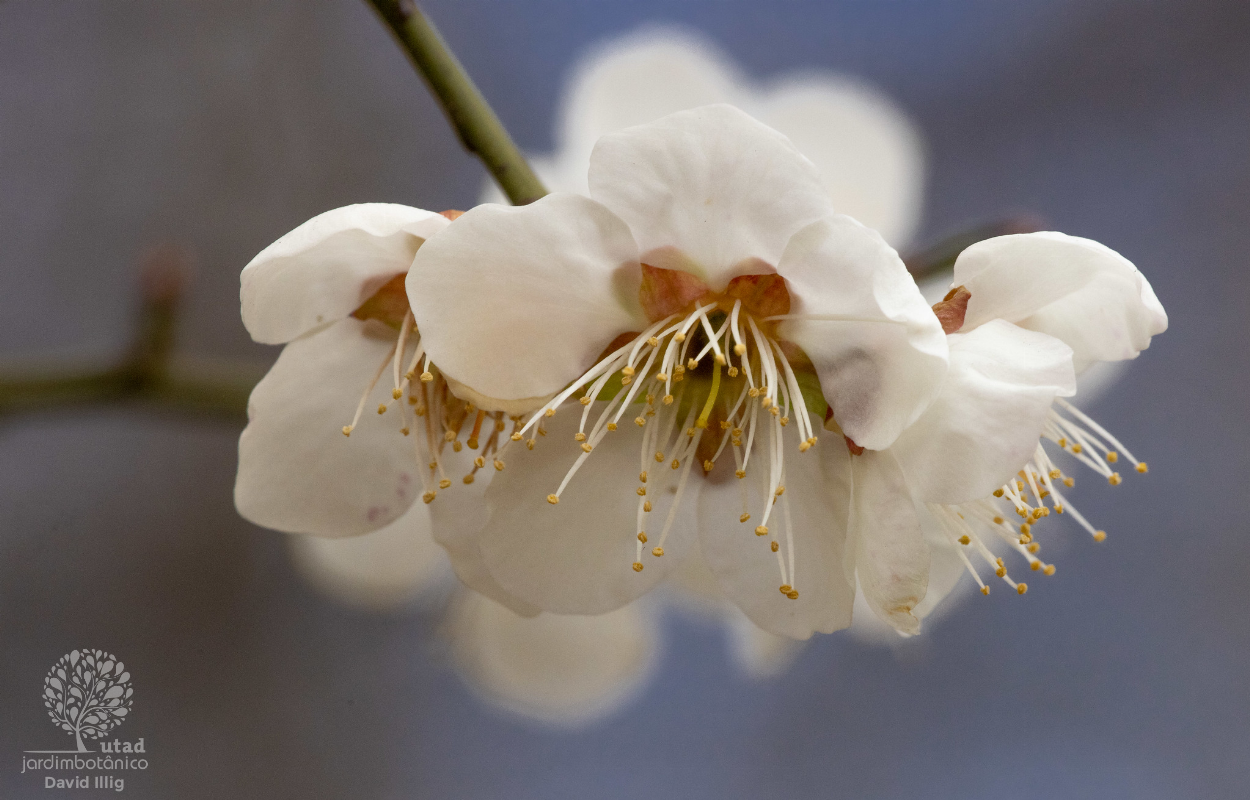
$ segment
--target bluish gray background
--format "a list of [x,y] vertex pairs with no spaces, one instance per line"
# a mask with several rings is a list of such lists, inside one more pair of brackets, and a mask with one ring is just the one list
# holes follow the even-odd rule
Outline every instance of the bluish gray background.
[[[1112,532],[1101,547],[1072,533],[1055,577],[1024,597],[979,598],[898,653],[836,636],[819,638],[780,681],[756,685],[731,670],[718,630],[670,619],[660,676],[642,700],[605,724],[574,733],[540,729],[480,707],[437,654],[428,617],[371,617],[321,600],[292,575],[279,537],[239,520],[231,502],[237,428],[123,408],[0,419],[0,796],[52,797],[18,770],[20,750],[57,746],[37,694],[47,667],[73,647],[103,647],[129,662],[139,699],[122,738],[145,736],[153,766],[125,794],[153,798],[493,797],[1240,798],[1250,793],[1250,629],[1244,608],[1250,551],[1246,519],[1250,168],[1250,5],[1241,0],[1094,0],[866,2],[429,0],[427,8],[524,148],[548,150],[555,102],[568,65],[585,46],[649,20],[683,21],[708,33],[756,77],[821,66],[860,75],[892,93],[920,123],[931,150],[926,232],[931,236],[1014,209],[1041,212],[1057,229],[1102,240],[1140,265],[1170,313],[1172,326],[1092,411],[1152,465],[1117,490],[1080,492],[1082,507]],[[0,356],[108,359],[125,345],[133,309],[133,277],[138,254],[159,241],[186,245],[200,264],[180,331],[182,353],[274,358],[248,340],[237,318],[237,270],[264,245],[316,212],[355,201],[392,201],[439,209],[473,204],[481,168],[461,152],[424,88],[368,9],[353,0],[246,2],[11,0],[0,4]]]

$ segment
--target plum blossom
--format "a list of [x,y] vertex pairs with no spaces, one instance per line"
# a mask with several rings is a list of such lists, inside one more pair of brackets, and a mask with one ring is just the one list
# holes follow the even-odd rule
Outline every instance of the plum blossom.
[[[557,112],[554,153],[531,156],[530,162],[551,190],[588,194],[587,167],[594,146],[601,136],[692,108],[721,103],[732,105],[787,137],[813,163],[836,209],[880,233],[896,249],[908,244],[920,221],[924,190],[924,148],[920,132],[893,99],[859,79],[826,71],[804,70],[759,81],[748,76],[715,43],[696,30],[670,25],[649,25],[592,47],[580,60],[567,80]],[[492,183],[485,188],[482,202],[504,202]]]
[[[811,452],[827,402],[842,433],[864,447],[884,449],[921,414],[941,386],[947,359],[945,336],[898,257],[879,235],[834,210],[817,172],[785,137],[723,104],[684,112],[601,138],[590,160],[590,198],[556,193],[524,208],[478,206],[420,250],[409,273],[410,300],[428,350],[456,391],[482,408],[518,415],[504,458],[516,463],[496,476],[487,492],[492,518],[461,553],[511,595],[548,611],[583,614],[608,612],[645,593],[696,549],[691,514],[702,483],[736,485],[734,501],[699,509],[698,546],[728,597],[758,624],[796,638],[849,625],[851,590],[842,563],[846,492],[831,491],[823,478],[824,446]],[[552,454],[534,454],[543,436],[573,442],[580,452],[571,465]],[[799,592],[795,554],[812,577]],[[574,399],[579,411],[555,414]]]
[[[1140,474],[1148,470],[1116,437],[1065,399],[1076,394],[1075,374],[1098,362],[1133,359],[1167,328],[1167,316],[1145,277],[1125,258],[1097,242],[1053,232],[998,237],[969,246],[956,260],[953,289],[934,309],[948,335],[950,362],[943,388],[921,417],[884,452],[851,457],[857,502],[862,491],[894,511],[893,525],[865,524],[853,514],[850,547],[859,554],[886,553],[889,557],[860,559],[860,586],[868,605],[900,633],[917,633],[920,619],[954,586],[952,571],[943,568],[939,586],[929,585],[931,544],[957,557],[985,595],[990,593],[972,562],[978,560],[1021,595],[1029,586],[1012,578],[999,552],[1005,547],[1022,555],[1031,570],[1053,576],[1056,567],[1041,560],[1034,527],[1052,511],[1072,518],[1098,541],[1106,539],[1062,494],[1075,480],[1061,470],[1041,443],[1045,441],[1116,486],[1122,481],[1114,466],[1123,458]],[[890,566],[886,593],[873,576],[887,560]]]

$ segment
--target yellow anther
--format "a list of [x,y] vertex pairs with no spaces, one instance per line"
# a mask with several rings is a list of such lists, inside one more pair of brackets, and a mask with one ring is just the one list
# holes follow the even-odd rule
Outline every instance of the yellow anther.
[[748,388],[748,394],[751,398],[755,398],[759,397],[760,393],[759,389],[754,387]]
[[1073,478],[1069,477],[1065,477],[1063,480],[1064,485],[1069,488],[1073,487],[1075,482]]
[[1018,516],[1022,517],[1027,519],[1030,515],[1026,509],[1016,509]]
[[657,451],[654,456],[656,463],[661,463],[665,460],[665,456],[663,452]]
[[[415,406],[418,404],[419,400],[417,397],[410,395],[407,399],[408,404]],[[421,415],[425,412],[423,408],[417,415]]]
[[1075,454],[1079,454],[1083,452],[1083,447],[1079,444],[1074,444],[1071,448],[1071,452]]
[[1063,505],[1059,504],[1061,505],[1056,505],[1055,508],[1056,513],[1060,514],[1064,513],[1064,509]]
[[660,557],[664,555],[664,551],[662,547],[657,546],[651,551],[653,556]]
[[444,489],[448,489],[451,485],[451,480],[446,478],[440,480],[439,484],[439,488]]
[[434,377],[429,371],[424,371],[420,376],[420,380],[423,382],[428,383],[433,381]]
[[674,471],[680,467],[680,462],[678,459],[674,458],[670,464],[670,466]]
[[740,356],[744,355],[746,351],[746,347],[744,343],[739,343],[734,346],[733,350],[736,355]]
[[725,356],[721,353],[716,353],[714,357],[714,362],[716,365],[723,366],[727,363]]
[[1062,473],[1057,469],[1052,469],[1048,474],[1048,476],[1051,480],[1055,480],[1060,478]]
[[1029,535],[1030,530],[1030,525],[1027,523],[1022,523],[1020,526],[1020,530],[1021,534]]
[[712,471],[714,464],[712,460],[708,459],[703,462],[703,469],[706,473]]
[[427,504],[431,503],[436,496],[436,492],[432,491],[426,491],[422,496],[423,501]]
[[415,377],[415,370],[410,370],[404,373],[404,378],[408,380],[408,381],[412,381]]
[[630,366],[625,366],[621,371],[622,375],[626,377],[634,376],[635,372],[634,368]]
[[618,429],[617,423],[613,422],[609,422],[606,426],[608,431],[614,431]]
[[999,557],[995,559],[997,566],[1002,567],[1004,566],[1004,562],[1002,558],[1000,557]]
[[1108,481],[1111,486],[1118,486],[1122,482],[1122,478],[1118,472],[1114,472],[1109,476]]
[[454,452],[461,452],[463,446],[461,442],[457,440],[452,440],[452,448]]
[[745,478],[746,474],[744,470],[739,469],[735,471],[736,478],[740,479]]
[[493,460],[493,465],[496,471],[502,471],[505,467],[505,463],[497,458]]
[[409,428],[405,427],[404,427],[400,429],[400,431],[402,435],[406,436],[410,435],[411,432]]
[[475,475],[471,474],[466,474],[463,478],[463,483],[467,485],[473,483],[475,479]]
[[505,430],[506,426],[502,419],[498,419],[495,424],[495,429],[497,432],[501,432]]
[[647,420],[643,416],[639,416],[635,418],[635,424],[641,427],[645,426]]
[[799,446],[799,452],[806,452],[811,446],[810,442],[805,440],[806,441],[801,442]]
[[592,398],[588,395],[583,395],[579,400],[580,404],[586,406],[591,404]]
[[782,416],[779,420],[780,426],[784,427],[788,424],[789,420],[789,416]]
[[776,553],[779,549],[779,542],[773,541],[770,545],[770,551]]
[[1004,494],[1004,490],[1001,488],[994,490],[993,495],[995,497],[1001,498]]
[[483,468],[485,465],[485,460],[483,456],[479,456],[474,459],[474,464],[479,468]]
[[1067,442],[1066,437],[1062,437],[1057,440],[1057,444],[1062,448],[1067,448]]
[[403,394],[402,390],[398,388],[394,388],[392,391],[392,397],[397,400],[401,398]]
[[799,592],[796,590],[792,590],[786,594],[787,598],[793,600],[797,600],[799,597]]
[[648,344],[653,347],[657,347],[659,343],[659,339],[653,336],[648,339]]
[[1109,451],[1106,455],[1106,460],[1110,463],[1116,463],[1118,460],[1118,453],[1114,451]]
[[1033,561],[1030,565],[1030,570],[1036,571],[1040,570],[1042,565],[1040,561]]
[[673,341],[680,343],[684,342],[686,338],[686,333],[680,332],[675,333],[673,337]]
[[[1045,517],[1049,516],[1051,510],[1047,507],[1043,506],[1038,509],[1041,513],[1040,516]],[[1044,497],[1047,493],[1043,493]]]
[[350,437],[353,427],[349,425],[344,425],[341,430],[344,436]]
[[534,450],[536,443],[536,439],[532,438],[526,441],[526,446],[528,450]]
[[646,533],[641,530],[637,535],[638,541],[645,544],[648,540]]
[[784,494],[785,490],[785,486],[778,486],[775,492],[775,496],[780,496]]
[[765,395],[761,401],[761,408],[767,409],[771,406],[772,402],[771,397]]
[[547,408],[544,413],[544,416],[549,418],[555,415],[555,408]]
[[997,577],[1005,577],[1006,571],[1004,567],[1000,567],[996,569],[995,573]]
[[511,435],[511,441],[521,441],[523,437],[521,433],[518,432]]
[[969,545],[971,541],[970,537],[965,534],[960,537],[958,541],[963,545]]
[[380,415],[385,413],[388,407],[384,404],[380,404],[378,407],[377,413]]
[[657,372],[654,377],[656,381],[663,383],[669,381],[669,376],[662,372]]
[[594,447],[588,443],[581,443],[581,449],[586,453],[590,453]]
[[755,532],[757,536],[764,536],[768,534],[769,530],[767,526],[761,525],[756,527]]
[[547,499],[548,503],[554,505],[559,503],[559,497],[555,494],[548,494]]
[[1054,576],[1056,569],[1055,565],[1051,564],[1043,567],[1043,573],[1047,576]]
[[1003,517],[999,516],[994,516],[993,520],[995,524],[1003,524],[1005,521]]
[[478,439],[474,437],[472,437],[467,440],[467,444],[470,449],[474,450],[478,449],[480,443]]
[[1045,516],[1044,508],[1039,506],[1039,507],[1033,509],[1031,513],[1032,518],[1035,521]]
[[650,501],[645,501],[643,505],[643,512],[650,512],[652,509],[652,505]]
[[990,592],[990,590],[989,586],[982,586],[980,590],[982,594],[988,596]]
[[808,438],[805,443],[810,447],[816,446],[818,442],[817,438],[814,436]]
[[783,594],[787,594],[793,590],[791,585],[787,584],[784,584],[779,587],[780,592]]
[[674,401],[674,396],[667,394],[662,398],[662,402],[666,405],[671,405]]
[[1022,595],[1026,593],[1028,589],[1027,583],[1022,582],[1017,584],[1016,590],[1019,595]]
[[642,471],[639,475],[639,481],[642,483],[646,483],[647,479],[647,471]]
[[1017,491],[1024,491],[1025,485],[1023,481],[1017,480],[1016,483]]
[[1097,542],[1101,542],[1105,540],[1107,536],[1106,531],[1099,530],[1094,532],[1093,539]]
[[740,515],[740,523],[746,523],[751,517],[750,513],[745,512]]
[[636,489],[636,494],[641,497],[646,495],[646,486],[641,486]]
[[586,441],[586,435],[582,432],[577,432],[574,437],[575,441],[582,442]]
[[697,369],[699,362],[692,357],[687,360],[687,368],[693,371],[693,370]]
[[1136,466],[1136,471],[1143,474],[1147,472],[1148,468],[1146,462],[1139,462]]
[[632,567],[635,572],[640,572],[644,570],[644,565],[640,562],[634,562]]
[[738,368],[734,366],[730,366],[727,371],[730,378],[735,378],[738,376],[739,372]]

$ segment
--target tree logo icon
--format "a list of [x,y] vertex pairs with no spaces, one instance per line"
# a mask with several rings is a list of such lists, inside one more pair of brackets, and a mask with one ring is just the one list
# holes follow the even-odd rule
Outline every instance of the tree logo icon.
[[130,712],[133,692],[130,682],[130,675],[113,655],[100,650],[75,650],[60,659],[45,676],[44,701],[53,723],[68,734],[75,736],[77,752],[88,752],[83,739],[97,740],[122,723]]

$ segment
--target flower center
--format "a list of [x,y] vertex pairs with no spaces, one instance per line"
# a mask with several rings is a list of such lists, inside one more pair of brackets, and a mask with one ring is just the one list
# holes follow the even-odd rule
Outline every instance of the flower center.
[[[1056,567],[1037,558],[1041,544],[1035,540],[1033,527],[1052,512],[1069,515],[1099,543],[1106,539],[1105,531],[1097,529],[1064,497],[1057,486],[1072,487],[1075,481],[1055,466],[1040,442],[1033,458],[1014,479],[995,491],[992,498],[953,506],[928,504],[942,529],[985,595],[989,595],[989,587],[983,582],[965,551],[969,549],[986,562],[997,577],[1001,578],[1019,594],[1024,594],[1028,587],[1026,583],[1014,581],[1008,574],[1003,559],[995,556],[982,539],[983,534],[1002,540],[1026,559],[1031,570],[1053,575]],[[1123,444],[1091,418],[1062,398],[1056,398],[1057,408],[1052,408],[1042,436],[1117,487],[1122,481],[1121,476],[1109,465],[1118,463],[1122,453],[1140,474],[1148,471],[1147,464],[1136,459]],[[1007,522],[1014,516],[1019,522]]]
[[[393,382],[390,400],[377,406],[377,415],[385,415],[393,406],[398,410],[400,421],[399,434],[406,437],[412,435],[415,426],[414,456],[423,485],[423,501],[428,504],[434,500],[438,489],[450,488],[452,482],[445,473],[446,447],[459,454],[466,444],[470,450],[480,450],[471,469],[462,479],[465,484],[473,484],[477,472],[491,459],[496,470],[503,470],[504,464],[498,455],[507,425],[503,412],[488,413],[455,396],[444,377],[425,352],[409,306],[405,288],[405,274],[399,274],[385,284],[351,315],[357,319],[378,322],[395,332],[395,342],[362,394],[350,424],[343,426],[342,433],[349,437],[360,421],[370,398],[389,366]],[[465,427],[470,429],[466,443],[460,439]],[[519,426],[520,417],[512,417],[513,427]],[[485,443],[481,438],[485,427]]]
[[[783,521],[790,521],[785,495],[784,429],[794,420],[802,453],[817,442],[809,412],[825,413],[823,397],[817,410],[810,408],[792,361],[803,365],[807,357],[776,338],[777,317],[789,314],[789,295],[781,276],[753,275],[734,279],[724,293],[714,293],[690,274],[645,266],[640,298],[653,324],[637,335],[621,335],[602,359],[535,413],[510,438],[534,448],[533,430],[543,434],[542,424],[575,396],[583,409],[575,440],[582,451],[547,502],[557,504],[580,468],[627,415],[642,429],[637,495],[635,571],[643,571],[644,545],[650,544],[650,556],[660,558],[695,463],[710,474],[719,460],[731,452],[737,479],[744,482],[751,473],[764,490],[761,507],[750,509],[746,484],[742,483],[740,523],[756,522],[752,530],[776,555],[784,595],[797,600],[793,538],[788,526],[777,526],[773,519],[774,508],[780,501]],[[657,526],[650,521],[656,502],[671,494],[668,512]]]

